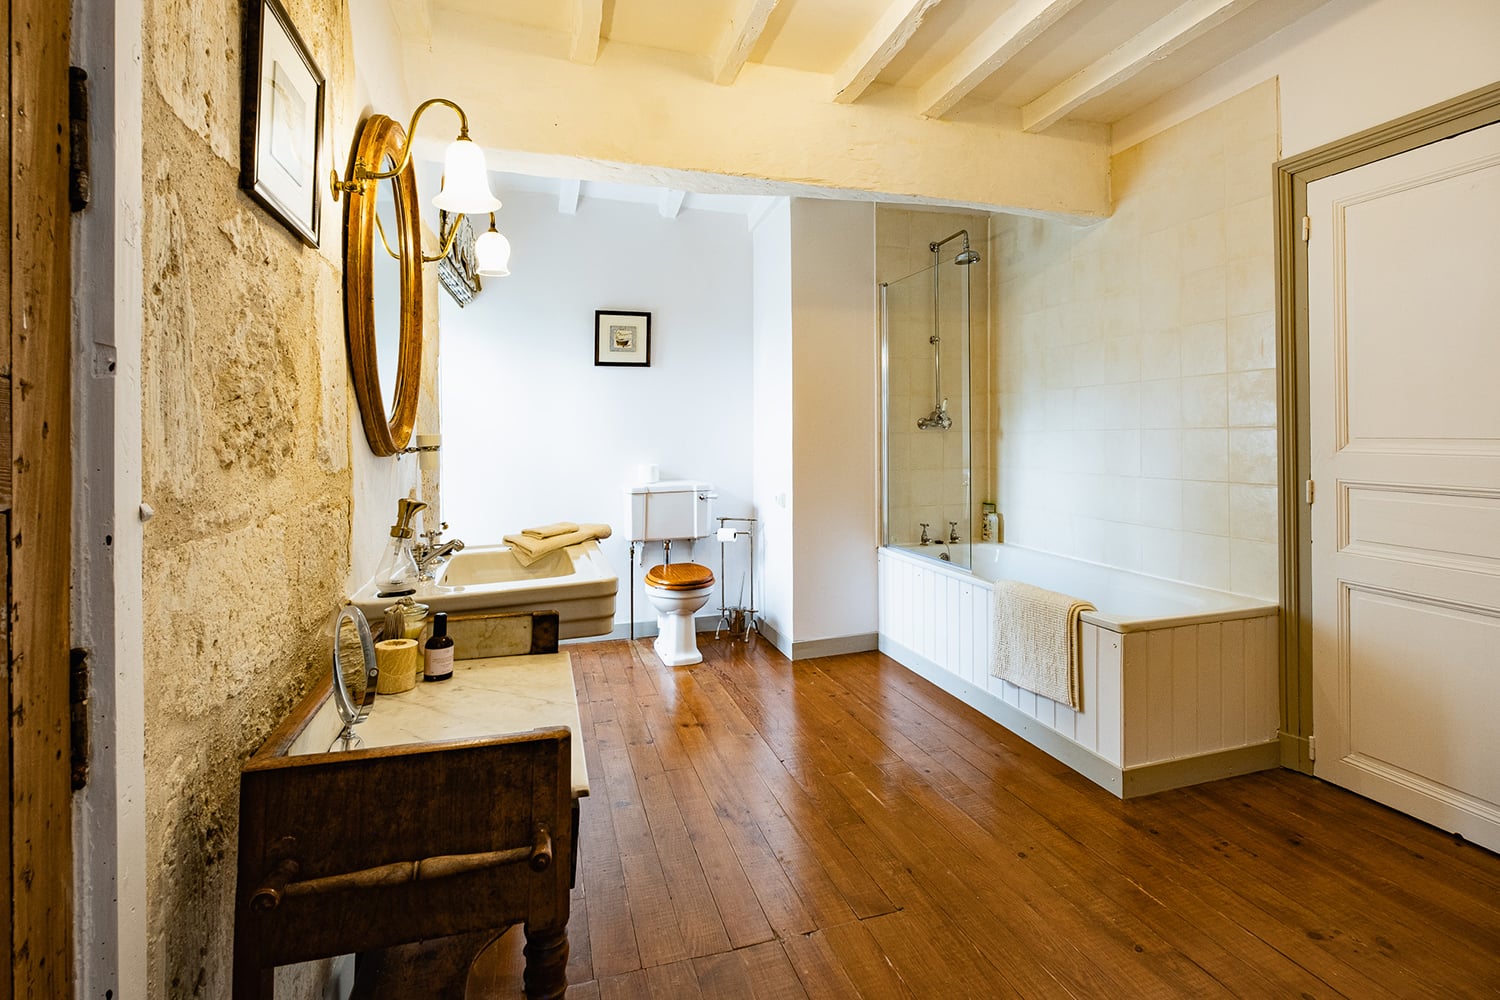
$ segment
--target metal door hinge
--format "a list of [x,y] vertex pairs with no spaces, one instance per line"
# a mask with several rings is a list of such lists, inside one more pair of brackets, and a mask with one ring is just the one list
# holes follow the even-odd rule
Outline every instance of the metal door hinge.
[[87,72],[73,65],[69,70],[69,135],[70,147],[68,193],[70,207],[73,212],[80,212],[89,205],[91,196],[90,158],[88,121],[89,117],[89,105],[87,83]]
[[1307,740],[1308,748],[1308,757],[1309,761],[1316,761],[1316,738],[1314,735],[1310,735]]
[[1312,505],[1315,500],[1315,481],[1309,478],[1305,483],[1305,501],[1308,505]]
[[1309,242],[1311,225],[1309,216],[1303,215],[1301,222],[1301,238],[1303,242]]
[[81,790],[87,784],[89,755],[89,677],[88,650],[74,647],[70,652],[70,716],[71,774],[72,790]]

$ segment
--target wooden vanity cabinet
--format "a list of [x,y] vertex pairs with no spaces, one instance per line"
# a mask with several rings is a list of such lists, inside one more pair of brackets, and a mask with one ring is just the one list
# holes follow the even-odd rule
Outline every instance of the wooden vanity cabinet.
[[[452,982],[432,983],[429,997],[461,997],[469,960],[511,924],[525,924],[526,995],[534,1000],[564,996],[566,981],[569,892],[575,859],[577,798],[588,790],[570,730],[577,728],[577,710],[567,653],[459,662],[453,681],[418,686],[419,699],[380,698],[361,732],[386,713],[384,744],[325,753],[330,687],[327,681],[310,695],[242,768],[234,956],[235,1000],[272,998],[274,966],[459,935],[474,943],[468,960],[455,964]],[[514,730],[517,710],[545,728],[480,736],[464,732],[465,723],[443,723],[438,735],[464,734],[459,738],[421,740],[422,729],[446,707],[484,719],[483,698],[497,699],[496,728]],[[523,709],[512,703],[532,698],[538,684],[552,684],[552,694]],[[525,697],[505,699],[506,686],[513,676]]]

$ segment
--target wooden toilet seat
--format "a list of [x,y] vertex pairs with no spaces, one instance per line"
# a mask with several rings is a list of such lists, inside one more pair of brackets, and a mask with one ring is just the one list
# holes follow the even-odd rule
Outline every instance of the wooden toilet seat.
[[691,591],[713,586],[715,579],[710,569],[702,565],[691,563],[679,563],[658,565],[650,569],[645,576],[645,586],[668,591]]

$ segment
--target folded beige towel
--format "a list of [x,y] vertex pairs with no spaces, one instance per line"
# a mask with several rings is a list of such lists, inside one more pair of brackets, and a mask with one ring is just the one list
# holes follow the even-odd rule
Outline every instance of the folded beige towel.
[[1081,663],[1080,616],[1083,611],[1096,609],[1089,602],[1015,581],[997,581],[994,585],[994,622],[991,653],[991,675],[1075,709],[1081,709]]
[[504,536],[504,540],[511,548],[518,562],[524,567],[528,567],[548,553],[589,540],[609,538],[613,531],[608,524],[581,524],[575,531],[539,538],[522,533]]
[[524,529],[522,534],[539,539],[546,539],[558,535],[579,531],[579,525],[572,522],[556,522],[552,524]]

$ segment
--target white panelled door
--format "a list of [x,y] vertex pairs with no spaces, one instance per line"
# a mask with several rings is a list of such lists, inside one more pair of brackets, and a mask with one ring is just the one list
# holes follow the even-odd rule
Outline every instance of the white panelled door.
[[1312,543],[1315,774],[1495,850],[1500,850],[1500,125],[1492,125],[1309,184],[1309,406],[1313,478]]

